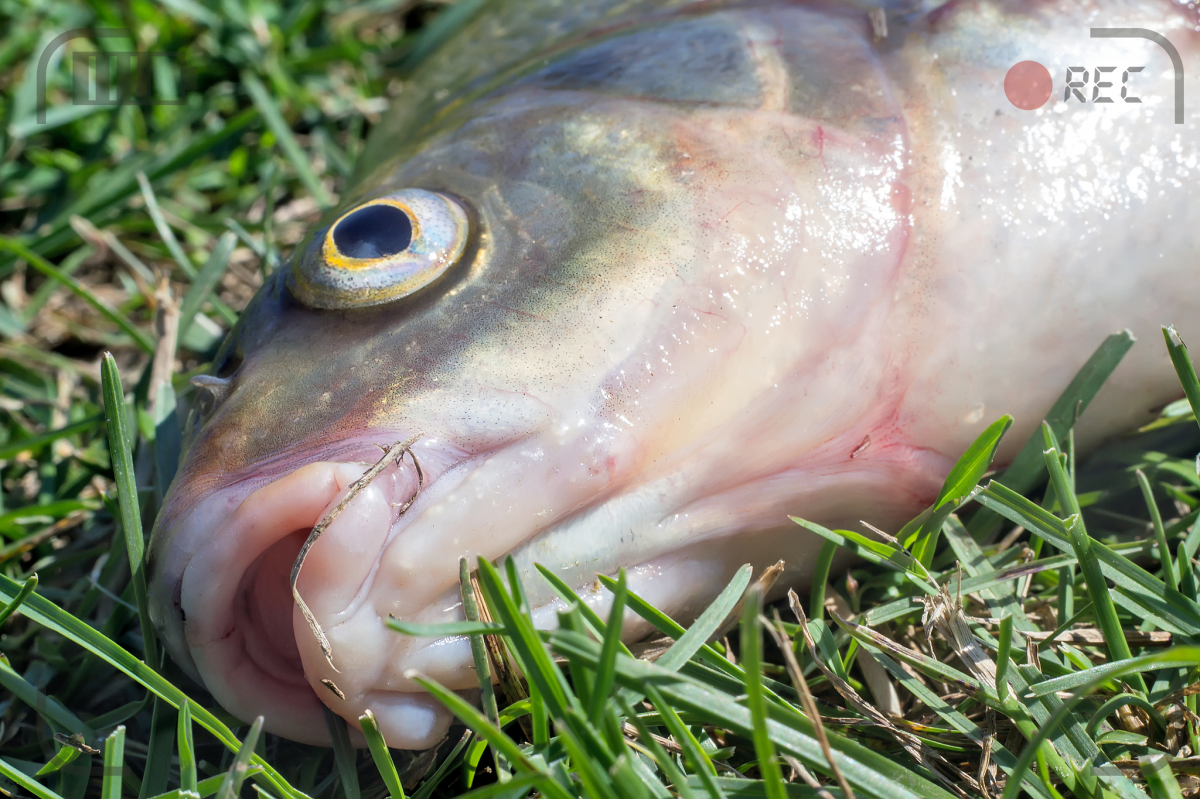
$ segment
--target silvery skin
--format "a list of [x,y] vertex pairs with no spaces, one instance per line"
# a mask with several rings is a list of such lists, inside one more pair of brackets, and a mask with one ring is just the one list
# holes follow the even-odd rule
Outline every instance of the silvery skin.
[[[1144,422],[1180,393],[1158,327],[1173,322],[1186,340],[1200,341],[1199,96],[1187,83],[1185,124],[1175,124],[1171,60],[1150,40],[1092,40],[1092,26],[1153,28],[1174,42],[1185,64],[1199,64],[1195,13],[1165,0],[1004,4],[983,1],[890,10],[888,37],[877,41],[863,9],[848,5],[509,2],[470,22],[427,61],[369,143],[355,184],[296,257],[318,248],[330,222],[362,203],[414,188],[454,198],[466,211],[471,233],[459,260],[425,288],[395,301],[331,310],[305,306],[280,270],[259,292],[213,366],[225,383],[203,415],[153,535],[151,562],[153,616],[172,656],[231,712],[299,742],[325,743],[322,702],[352,724],[369,707],[392,747],[424,748],[440,739],[451,716],[405,675],[414,668],[457,690],[477,685],[465,639],[412,639],[385,629],[387,616],[426,623],[459,620],[458,558],[515,556],[541,623],[551,624],[555,600],[532,566],[545,564],[603,611],[609,594],[594,588],[595,576],[628,568],[631,588],[684,622],[701,610],[740,564],[787,563],[781,586],[803,583],[818,545],[786,516],[860,530],[859,519],[892,531],[932,501],[953,461],[988,424],[1007,412],[1016,418],[996,461],[1009,460],[1105,335],[1127,327],[1140,340],[1084,416],[1076,434],[1081,447]],[[383,472],[326,531],[308,556],[297,586],[331,642],[332,666],[292,600],[287,578],[306,535],[389,445],[414,435],[425,488],[401,516],[418,483],[411,458]],[[1144,66],[1130,81],[1142,103],[1104,103],[1062,99],[1067,67]],[[1007,69],[1025,59],[1047,66],[1056,94],[1037,111],[1015,109],[1002,90]]]

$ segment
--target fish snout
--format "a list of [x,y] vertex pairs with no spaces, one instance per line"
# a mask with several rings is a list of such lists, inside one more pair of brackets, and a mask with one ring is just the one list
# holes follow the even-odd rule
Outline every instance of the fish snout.
[[231,486],[204,498],[160,535],[171,542],[164,561],[155,564],[152,589],[158,607],[176,607],[178,615],[155,620],[174,659],[201,681],[223,707],[245,720],[263,714],[267,730],[305,743],[329,744],[321,703],[356,727],[358,717],[370,707],[392,747],[417,749],[431,746],[444,734],[452,719],[448,711],[409,680],[397,685],[389,664],[402,637],[387,628],[389,592],[372,590],[386,548],[409,520],[403,513],[421,493],[463,460],[463,454],[449,448],[423,447],[418,468],[408,453],[377,471],[372,463],[317,461],[272,480]]

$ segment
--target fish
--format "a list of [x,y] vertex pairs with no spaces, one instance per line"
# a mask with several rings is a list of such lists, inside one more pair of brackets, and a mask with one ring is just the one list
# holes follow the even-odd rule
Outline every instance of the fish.
[[[696,616],[744,563],[759,573],[783,560],[780,589],[810,579],[820,540],[788,519],[791,514],[833,528],[895,530],[933,500],[954,461],[992,421],[1014,416],[994,462],[1009,462],[1086,359],[1112,331],[1129,330],[1138,341],[1078,422],[1080,450],[1145,422],[1182,392],[1161,342],[1162,323],[1199,340],[1200,157],[1194,72],[1176,81],[1170,52],[1152,38],[1093,38],[1092,28],[1154,30],[1193,68],[1200,48],[1195,9],[1169,0],[885,3],[643,0],[497,0],[468,18],[418,68],[367,143],[350,188],[253,298],[198,386],[189,446],[157,520],[147,556],[152,620],[173,660],[235,717],[265,716],[265,730],[305,743],[328,743],[323,707],[344,718],[361,746],[358,716],[371,709],[390,747],[422,750],[444,737],[453,717],[411,678],[417,671],[466,696],[479,685],[465,637],[418,638],[389,630],[389,617],[421,625],[461,620],[459,559],[513,557],[537,625],[551,626],[561,603],[534,567],[543,564],[603,615],[611,599],[596,578],[626,570],[630,588],[682,622]],[[1052,87],[1009,71],[1025,61],[1042,67]]]

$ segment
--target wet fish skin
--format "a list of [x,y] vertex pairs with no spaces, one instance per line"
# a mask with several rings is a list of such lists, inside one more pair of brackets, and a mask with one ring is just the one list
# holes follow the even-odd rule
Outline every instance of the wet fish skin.
[[[454,619],[458,557],[515,555],[525,575],[542,561],[580,589],[625,565],[637,590],[682,619],[697,611],[739,564],[788,560],[787,581],[802,581],[815,544],[785,520],[788,512],[840,527],[866,520],[893,529],[932,499],[954,458],[1002,412],[1017,416],[999,459],[1009,458],[1104,335],[1127,326],[1142,340],[1080,423],[1081,445],[1138,424],[1179,392],[1156,328],[1169,321],[1197,340],[1200,299],[1192,268],[1200,251],[1196,122],[1174,127],[1161,101],[1140,107],[1051,104],[1040,114],[1015,110],[998,89],[1008,65],[1032,57],[1061,75],[1069,64],[1151,64],[1139,89],[1147,99],[1170,97],[1165,57],[1147,42],[1094,43],[1085,31],[1096,24],[1161,29],[1189,60],[1196,57],[1195,19],[1173,3],[1130,0],[1104,5],[967,3],[895,10],[887,39],[876,42],[861,8],[794,4],[503,3],[473,21],[432,56],[369,145],[340,210],[402,188],[423,188],[461,198],[475,230],[462,262],[423,292],[388,305],[341,311],[307,309],[275,274],[254,299],[214,365],[230,382],[226,396],[206,413],[153,534],[152,613],[172,655],[234,713],[267,715],[267,729],[303,741],[325,740],[319,701],[353,721],[371,706],[392,746],[419,748],[437,739],[449,718],[404,675],[415,667],[458,689],[476,684],[463,641],[404,640],[382,626],[388,614],[421,621]],[[331,640],[337,672],[329,669],[289,596],[286,575],[305,533],[386,445],[416,433],[427,488],[402,520],[393,509],[416,489],[412,463],[388,471],[314,547],[299,584]],[[531,575],[531,600],[548,619],[552,595]],[[333,679],[345,701],[321,686]]]

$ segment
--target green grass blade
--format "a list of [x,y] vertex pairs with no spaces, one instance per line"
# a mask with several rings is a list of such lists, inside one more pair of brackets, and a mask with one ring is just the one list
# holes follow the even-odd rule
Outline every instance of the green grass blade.
[[[88,650],[105,662],[178,708],[188,698],[181,691],[144,663],[92,627],[35,593],[27,598],[22,611],[25,617],[61,635]],[[233,752],[239,751],[240,743],[227,726],[208,711],[192,702],[192,717]],[[269,764],[256,756],[253,761],[263,769],[262,776],[270,782],[274,790],[281,796],[302,798],[304,794],[293,787]],[[19,591],[21,584],[0,573],[0,601],[10,601]]]
[[686,777],[655,738],[645,723],[633,710],[627,703],[622,703],[622,712],[637,731],[641,741],[670,784],[674,785],[682,799],[695,799],[695,794],[687,784]]
[[579,777],[584,789],[583,795],[591,799],[626,799],[612,782],[608,771],[600,766],[591,752],[568,730],[562,730],[560,741],[569,754],[572,766]]
[[0,236],[0,250],[7,250],[52,280],[60,283],[120,329],[125,331],[137,345],[148,353],[154,353],[154,341],[122,314],[110,307],[87,287],[17,240]]
[[742,599],[750,582],[753,570],[750,564],[746,564],[738,569],[731,581],[696,620],[657,661],[657,665],[668,670],[679,668],[699,651],[707,640],[715,635],[722,624]]
[[836,543],[829,540],[824,540],[815,563],[810,596],[810,609],[809,614],[811,618],[823,618],[826,587],[838,547]]
[[[766,799],[767,794],[762,781],[727,777],[721,777],[714,780],[717,785],[723,788],[730,799]],[[837,787],[826,787],[822,793],[805,785],[791,783],[786,786],[788,796],[795,799],[842,799],[842,792]],[[687,779],[690,786],[697,788],[702,788],[699,778],[692,776]]]
[[356,750],[351,744],[346,721],[322,703],[324,719],[331,738],[337,769],[344,794],[349,799],[360,799],[360,790],[356,765],[357,757]]
[[403,621],[390,616],[385,624],[388,628],[409,636],[438,638],[456,636],[489,634],[499,632],[505,629],[503,625],[494,622],[470,621],[434,623],[418,623]]
[[1008,672],[1011,661],[1011,652],[1013,632],[1013,623],[1012,616],[1006,616],[1001,619],[999,634],[999,649],[997,655],[996,681],[998,697],[1002,703],[1007,701],[1009,694]]
[[124,762],[125,726],[118,726],[110,736],[104,741],[103,771],[101,793],[101,799],[121,799],[122,781]]
[[203,303],[211,298],[227,266],[229,258],[237,241],[236,235],[231,232],[226,232],[219,237],[208,258],[192,282],[180,306],[178,326],[178,340],[183,341]]
[[0,775],[6,778],[39,799],[64,799],[59,794],[43,786],[4,760],[0,757]]
[[1162,330],[1168,353],[1197,422],[1200,423],[1200,385],[1194,368],[1190,360],[1186,346],[1173,326],[1164,326]]
[[[471,633],[469,637],[472,654],[472,660],[481,690],[481,705],[487,717],[499,725],[499,713],[495,696],[485,642],[481,634]],[[460,568],[460,592],[463,604],[465,620],[469,622],[479,622],[480,614],[470,576],[468,558],[462,557],[459,562]],[[502,764],[497,763],[497,767],[502,769]]]
[[697,774],[701,786],[713,799],[724,799],[725,794],[720,785],[716,780],[716,769],[708,755],[695,737],[671,706],[652,684],[646,689],[652,703],[659,713],[671,736],[680,744],[685,756]]
[[1150,788],[1153,799],[1183,799],[1181,788],[1171,769],[1169,757],[1162,753],[1154,753],[1138,757],[1139,766]]
[[[636,614],[648,622],[662,634],[672,638],[678,643],[687,633],[686,629],[634,592],[628,591],[627,606]],[[705,661],[719,668],[735,669],[734,673],[740,674],[740,670],[737,670],[710,645],[703,642],[698,651]],[[605,575],[596,575],[602,584],[611,591],[615,589],[615,581]],[[693,648],[690,643],[675,657],[680,657],[685,650]],[[735,577],[735,581],[740,579],[740,571]],[[600,630],[604,630],[604,624],[600,623]],[[744,584],[737,592],[744,591]],[[718,622],[723,621],[724,616]]]
[[[880,662],[898,684],[902,686],[933,711],[953,728],[977,742],[985,741],[988,735],[983,728],[952,707],[922,681],[904,669],[884,653],[867,648],[868,654]],[[992,756],[997,765],[1006,773],[1011,775],[1017,763],[1017,758],[997,740],[993,739],[992,748]],[[1051,799],[1050,795],[1045,794],[1031,777],[1025,783],[1025,790],[1038,799]],[[1015,674],[1011,675],[1024,686],[1024,681]]]
[[[1016,578],[1031,573],[1031,569],[1050,570],[1075,561],[1073,556],[1068,554],[1039,558],[1032,564],[1020,564],[995,570],[968,530],[953,514],[944,525],[944,536],[965,572],[970,577],[950,591],[955,595],[977,591],[991,610],[992,616],[998,618],[1009,616],[1013,618],[1014,631],[1034,631],[1039,629],[1026,615],[1016,596]],[[867,624],[876,624],[869,613]]]
[[177,720],[177,750],[179,755],[180,787],[180,792],[197,792],[197,764],[193,739],[191,708],[191,702],[185,698],[180,705]]
[[[138,796],[143,799],[160,794],[166,790],[171,764],[174,743],[175,711],[163,700],[155,697],[151,719],[150,737],[146,755],[146,763]],[[146,696],[153,696],[148,691]]]
[[767,791],[768,799],[787,799],[782,775],[768,729],[766,703],[760,678],[762,665],[762,632],[759,622],[763,596],[757,586],[751,588],[744,604],[740,627],[740,652],[746,676],[747,705],[751,711],[753,742],[758,762],[758,767]]
[[240,795],[241,786],[248,775],[249,765],[262,730],[264,717],[258,716],[253,723],[224,778],[216,795],[217,799],[234,799]]
[[1106,718],[1114,713],[1118,708],[1130,705],[1137,706],[1147,713],[1160,729],[1165,730],[1167,723],[1161,712],[1147,700],[1134,694],[1123,693],[1115,696],[1104,702],[1091,717],[1085,729],[1089,736],[1094,737],[1099,726]]
[[460,795],[455,799],[489,799],[499,796],[508,798],[525,796],[529,790],[535,788],[544,778],[538,775],[523,775],[512,778],[505,782],[497,782],[482,788],[476,789]]
[[451,768],[459,764],[460,755],[464,753],[474,739],[474,733],[469,731],[459,741],[434,772],[423,780],[411,799],[430,799],[433,795],[449,772]]
[[[197,272],[166,220],[151,184],[143,172],[139,171],[136,176],[146,207],[147,212],[172,257],[185,275],[192,280],[196,277]],[[237,321],[238,315],[223,302],[214,295],[209,300],[219,315],[231,326]]]
[[[1047,448],[1044,454],[1051,481],[1059,502],[1070,517],[1064,522],[1070,543],[1079,563],[1092,604],[1094,617],[1104,634],[1106,644],[1111,660],[1126,660],[1132,657],[1099,562],[1093,550],[1093,540],[1086,530],[1077,498],[1064,470],[1063,458],[1059,453],[1052,431],[1047,423],[1042,423]],[[1135,687],[1143,696],[1147,696],[1148,690],[1140,674],[1135,674],[1134,679]]]
[[148,664],[158,664],[157,639],[150,617],[145,573],[144,538],[135,474],[129,444],[131,437],[126,425],[124,394],[115,360],[110,353],[105,353],[101,363],[102,385],[110,451],[120,505],[121,520],[131,571],[131,577],[143,641],[144,660]]
[[1159,546],[1160,560],[1164,582],[1176,590],[1180,588],[1180,581],[1167,540],[1163,522],[1148,479],[1141,469],[1136,469],[1135,475],[1147,505],[1156,540]]
[[[560,578],[540,563],[534,563],[535,567],[542,576],[567,605],[575,604],[579,613],[598,637],[602,637],[606,628],[605,623],[593,609],[585,602]],[[605,583],[611,592],[615,586],[615,582],[611,585]]]
[[[1114,601],[1128,604],[1133,613],[1153,620],[1163,628],[1191,635],[1200,635],[1200,605],[1167,586],[1148,572],[1094,539],[1090,548],[1098,559],[1104,576],[1115,583]],[[976,496],[978,501],[1063,551],[1073,551],[1063,521],[1000,483],[992,482]]]
[[[736,694],[711,689],[685,676],[660,669],[653,664],[630,659],[621,659],[617,661],[616,680],[619,685],[638,691],[656,687],[666,704],[677,712],[690,714],[703,723],[729,730],[748,740],[753,740],[753,722],[749,708],[735,699]],[[839,766],[854,790],[865,795],[885,799],[950,799],[952,794],[886,755],[829,730],[828,736],[831,749],[842,756],[838,759]],[[786,723],[775,718],[773,713],[766,723],[768,734],[776,750],[791,754],[807,766],[827,775],[832,772],[813,733],[811,722],[797,712],[788,713]],[[598,661],[601,644],[572,632],[556,631],[550,635],[552,646],[563,654],[571,654],[593,664]]]
[[567,708],[557,726],[560,733],[567,732],[574,736],[588,754],[590,760],[596,763],[606,770],[614,770],[624,747],[624,741],[620,734],[615,738],[606,738],[603,730],[590,723],[584,715],[572,708]]
[[1047,746],[1047,740],[1050,736],[1068,716],[1075,703],[1079,701],[1078,697],[1069,703],[1063,704],[1044,724],[1040,725],[1034,738],[1028,742],[1022,751],[1006,785],[1001,799],[1017,799],[1025,778],[1043,746]]
[[100,299],[88,288],[50,263],[16,239],[0,236],[0,250],[7,250],[26,262],[38,271],[63,285],[132,338],[135,344],[147,353],[154,353],[154,343],[151,337],[128,320],[124,315],[113,309]]
[[30,575],[25,581],[17,595],[11,601],[6,603],[0,610],[0,627],[1,629],[8,620],[20,607],[29,595],[33,593],[37,586],[38,582],[37,573]]
[[390,799],[407,799],[394,763],[372,711],[368,709],[359,719],[360,725],[376,767],[388,790]]
[[[1076,374],[1044,418],[1059,439],[1066,435],[1134,343],[1135,339],[1128,330],[1109,335]],[[1040,430],[1035,429],[1027,442],[997,480],[1019,493],[1027,492],[1037,485],[1044,475],[1043,438]],[[989,537],[1002,523],[999,517],[984,510],[975,515],[968,526],[973,537],[979,540]]]
[[[956,574],[942,581],[952,595],[978,592],[985,597],[990,606],[994,603],[998,611],[1014,611],[1020,608],[1014,601],[1010,603],[1011,593],[991,590],[1010,585],[1018,578],[1057,568],[1065,564],[1074,564],[1076,560],[1073,555],[1065,554],[1037,560],[1029,564],[1021,563],[993,571],[978,573],[978,569],[968,566],[968,561],[960,557],[964,570],[973,575],[963,579],[960,587]],[[874,626],[904,615],[919,612],[921,606],[914,603],[911,596],[885,604],[877,605],[864,615],[862,622],[868,626]],[[1023,613],[1008,612],[1015,617],[1014,627],[1032,630],[1037,629],[1026,619],[1022,621]],[[945,535],[949,539],[952,533],[947,525]],[[1007,614],[994,611],[992,616],[999,617]]]
[[844,548],[867,561],[902,573],[914,585],[924,592],[934,596],[938,590],[926,579],[927,569],[907,551],[890,543],[873,539],[854,531],[842,530],[833,531],[818,524],[795,516],[790,516],[791,521]]
[[[67,734],[79,733],[83,735],[86,743],[94,745],[98,743],[96,733],[90,725],[84,722],[55,699],[43,693],[12,668],[6,656],[0,653],[0,684],[12,694]],[[39,598],[34,594],[30,599],[35,600]]]
[[1062,676],[1041,681],[1030,685],[1028,693],[1033,696],[1047,696],[1063,691],[1084,692],[1108,680],[1157,668],[1195,666],[1200,664],[1200,647],[1192,646],[1176,646],[1163,651],[1125,660],[1112,662]]
[[973,442],[950,470],[929,513],[915,530],[902,529],[897,538],[910,549],[914,558],[927,567],[932,563],[935,549],[943,524],[950,514],[965,501],[989,467],[1002,438],[1013,423],[1013,417],[1005,415],[987,427]]
[[479,736],[487,741],[494,751],[505,757],[508,762],[523,771],[540,777],[539,788],[543,793],[556,799],[572,799],[565,790],[545,772],[535,765],[512,739],[495,726],[473,706],[448,689],[416,672],[411,670],[404,676],[415,681],[446,706],[450,711]]
[[147,212],[160,236],[176,263],[188,278],[194,278],[196,273],[195,269],[166,220],[151,184],[144,172],[138,170],[136,177],[146,208]]
[[[736,573],[730,583],[715,602],[711,614],[707,612],[687,630],[632,591],[628,593],[628,607],[665,635],[676,639],[676,644],[655,663],[662,669],[664,660],[690,631],[703,623],[696,634],[667,661],[667,666],[689,671],[693,666],[703,670],[711,679],[723,679],[726,686],[740,686],[744,679],[743,669],[720,654],[712,644],[702,643],[697,650],[694,643],[704,640],[698,633],[710,628],[713,633],[734,608],[749,579],[750,567],[746,565]],[[778,700],[778,695],[792,693],[791,687],[764,677],[763,682],[770,698]],[[610,577],[598,574],[598,579],[611,590],[615,584]],[[700,666],[689,659],[694,652],[704,665]],[[630,691],[625,697],[640,697],[640,693]],[[724,614],[720,613],[722,607],[728,607]]]
[[972,676],[919,652],[897,644],[874,630],[834,614],[834,619],[838,625],[862,644],[884,651],[928,677],[937,680],[941,680],[957,686],[994,708],[1000,709],[1000,703],[995,693]]
[[[510,646],[532,688],[536,690],[554,717],[561,717],[569,700],[561,684],[561,675],[550,659],[537,632],[528,618],[520,613],[517,602],[505,587],[496,569],[485,558],[479,558],[479,580],[494,617],[499,619],[508,632]],[[519,591],[519,585],[513,589]]]
[[623,618],[627,595],[626,572],[622,569],[619,574],[609,615],[609,620],[604,634],[601,661],[596,671],[592,691],[592,702],[588,716],[592,724],[599,724],[610,699],[610,694],[613,684],[613,675],[623,628]]
[[44,446],[66,437],[91,430],[102,421],[104,417],[96,416],[73,423],[51,431],[10,442],[0,446],[0,459],[9,459],[26,450],[35,452]]
[[73,746],[64,744],[60,744],[60,749],[49,762],[35,773],[34,777],[39,777],[54,773],[75,760],[82,752]]
[[[224,781],[226,775],[222,773],[206,779],[199,782],[194,792],[185,791],[178,789],[161,794],[153,799],[203,799],[217,793]],[[247,770],[247,777],[252,778],[261,773],[261,769],[256,766],[250,766]],[[260,795],[271,795],[260,790]]]
[[313,170],[310,157],[303,150],[280,112],[274,99],[258,77],[250,71],[244,71],[241,76],[241,82],[267,125],[282,148],[284,153],[309,192],[322,208],[329,208],[332,204],[332,199]]

